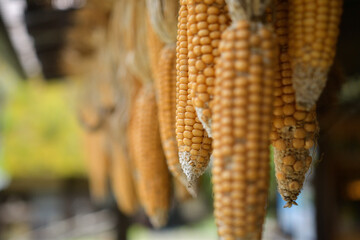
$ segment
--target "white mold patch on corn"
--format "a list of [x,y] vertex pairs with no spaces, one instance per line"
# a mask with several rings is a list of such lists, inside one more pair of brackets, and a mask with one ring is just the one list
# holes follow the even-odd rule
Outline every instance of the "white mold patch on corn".
[[210,118],[207,123],[204,119],[203,110],[204,110],[203,108],[195,107],[195,108],[198,118],[202,124],[207,133],[210,138],[212,138],[211,127],[212,120]]

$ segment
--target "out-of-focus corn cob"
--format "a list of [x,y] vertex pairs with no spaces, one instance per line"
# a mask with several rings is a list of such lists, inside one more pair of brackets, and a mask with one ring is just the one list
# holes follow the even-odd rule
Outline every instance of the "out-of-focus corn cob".
[[176,62],[177,76],[176,89],[177,93],[176,98],[176,129],[179,152],[179,159],[183,170],[191,184],[195,182],[198,177],[204,172],[208,164],[211,152],[211,141],[198,118],[192,101],[191,84],[188,78],[188,48],[187,25],[188,10],[187,7],[187,0],[181,0],[178,21],[178,30],[176,54],[177,57]]
[[161,227],[166,224],[170,205],[170,197],[171,185],[170,178],[161,144],[157,114],[156,102],[154,89],[151,85],[147,85],[140,90],[134,105],[132,109],[133,113],[130,126],[131,130],[130,146],[135,168],[135,180],[140,201],[150,219],[154,227]]
[[299,0],[295,1],[289,1],[289,46],[291,59],[291,63],[293,67],[293,83],[296,93],[296,100],[298,104],[309,110],[313,107],[320,95],[326,83],[328,71],[332,64],[335,55],[337,39],[339,32],[339,25],[342,12],[342,0]]
[[309,111],[297,105],[295,101],[295,95],[292,83],[292,72],[288,50],[288,16],[289,0],[277,0],[275,3],[275,20],[274,25],[277,36],[279,48],[278,70],[275,82],[275,89],[274,93],[275,97],[273,115],[274,113],[273,126],[273,130],[271,134],[271,139],[274,149],[274,159],[279,192],[287,203],[284,207],[291,207],[295,202],[299,194],[305,179],[305,175],[309,168],[312,160],[309,150],[314,144],[315,140],[315,134],[317,130],[316,114],[314,109]]
[[269,182],[269,150],[273,101],[274,70],[276,59],[276,45],[274,36],[271,29],[259,21],[251,22],[247,20],[234,18],[232,25],[223,33],[219,48],[220,58],[216,66],[216,76],[214,96],[212,134],[213,134],[213,154],[214,162],[212,167],[215,217],[220,239],[246,239],[257,240],[261,239],[262,227],[266,212],[267,198]]
[[133,215],[137,211],[138,207],[138,200],[136,195],[134,182],[132,173],[132,169],[129,161],[126,157],[121,146],[112,138],[111,155],[111,167],[110,172],[112,183],[112,187],[119,209],[124,213],[128,215]]
[[87,161],[89,178],[90,192],[92,197],[96,202],[100,202],[104,201],[108,193],[107,186],[108,173],[109,157],[105,144],[105,134],[103,130],[98,130],[93,132],[85,132],[85,152]]
[[213,92],[215,77],[215,64],[219,56],[218,46],[220,39],[222,33],[230,23],[230,19],[227,12],[227,8],[224,0],[188,0],[187,3],[188,14],[187,19],[188,62],[189,82],[191,83],[192,91],[193,104],[196,110],[198,118],[202,123],[209,136],[211,136],[211,113],[210,109],[213,96]]

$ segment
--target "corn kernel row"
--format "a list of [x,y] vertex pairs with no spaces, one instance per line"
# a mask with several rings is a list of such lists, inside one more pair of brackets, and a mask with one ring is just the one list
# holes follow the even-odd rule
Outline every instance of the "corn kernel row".
[[218,50],[221,34],[231,22],[227,12],[227,8],[224,0],[189,0],[187,4],[188,11],[187,22],[188,52],[189,61],[188,59],[189,82],[191,82],[193,103],[195,107],[198,116],[208,134],[211,136],[211,118],[210,103],[213,97],[213,92],[215,77],[215,64],[220,54]]

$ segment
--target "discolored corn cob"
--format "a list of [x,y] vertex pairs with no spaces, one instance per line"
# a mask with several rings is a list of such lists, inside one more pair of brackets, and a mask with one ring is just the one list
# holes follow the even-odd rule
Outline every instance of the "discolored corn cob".
[[164,47],[160,55],[158,79],[155,79],[157,98],[158,112],[160,132],[162,143],[167,162],[168,167],[173,176],[185,186],[187,187],[189,191],[193,196],[196,195],[193,188],[189,187],[187,179],[181,167],[179,160],[175,126],[176,116],[176,52],[175,45],[170,44]]
[[218,46],[220,39],[222,33],[230,23],[230,19],[227,12],[227,8],[224,0],[187,0],[187,6],[188,10],[187,23],[188,51],[189,61],[188,59],[189,82],[191,82],[193,103],[195,107],[198,117],[210,137],[211,137],[211,114],[210,107],[213,96],[213,90],[215,78],[215,64],[219,56]]
[[208,136],[196,114],[196,112],[192,102],[191,85],[188,79],[188,54],[187,21],[188,12],[187,7],[187,0],[181,0],[180,5],[178,23],[178,31],[176,53],[176,67],[177,71],[176,92],[176,130],[179,153],[179,160],[183,170],[190,184],[194,184],[197,179],[205,170],[208,164],[211,152],[211,140]]
[[342,0],[299,0],[297,1],[289,1],[289,44],[291,61],[293,68],[293,83],[296,93],[296,100],[298,104],[309,110],[313,107],[320,95],[326,83],[328,71],[332,64],[335,54],[337,39],[339,32],[339,25],[342,12]]
[[274,24],[277,35],[279,49],[278,70],[275,81],[275,89],[274,93],[275,97],[273,115],[274,113],[273,126],[273,130],[271,134],[271,139],[274,149],[274,156],[276,175],[280,194],[287,203],[284,207],[291,207],[293,203],[296,205],[295,201],[300,193],[303,183],[305,179],[305,175],[309,168],[312,160],[309,150],[314,144],[317,130],[316,114],[314,109],[308,111],[296,104],[294,90],[292,84],[292,73],[288,53],[288,14],[289,0],[277,0],[275,3],[275,20]]
[[129,215],[133,215],[138,209],[138,201],[135,190],[134,180],[132,174],[132,169],[129,161],[124,154],[125,154],[120,146],[113,139],[111,149],[111,173],[112,187],[119,209],[125,214]]
[[267,198],[269,182],[269,140],[271,129],[273,99],[274,69],[276,58],[276,44],[271,29],[259,22],[250,22],[246,20],[237,20],[223,33],[219,48],[220,52],[220,58],[216,66],[216,77],[214,93],[213,118],[212,131],[213,135],[213,161],[212,176],[214,199],[214,213],[220,239],[236,239],[257,240],[261,239],[262,227],[266,212]]
[[139,93],[133,108],[134,113],[131,125],[132,129],[132,133],[130,146],[135,168],[135,178],[138,195],[141,203],[150,219],[154,227],[161,227],[165,225],[167,221],[168,212],[170,205],[170,176],[166,164],[165,158],[162,150],[158,123],[156,102],[154,90],[150,84],[141,89]]
[[99,130],[92,132],[86,132],[85,139],[85,150],[88,168],[89,180],[90,190],[92,197],[96,202],[100,202],[104,201],[107,195],[107,184],[108,162],[108,153],[105,147],[105,135],[103,130]]

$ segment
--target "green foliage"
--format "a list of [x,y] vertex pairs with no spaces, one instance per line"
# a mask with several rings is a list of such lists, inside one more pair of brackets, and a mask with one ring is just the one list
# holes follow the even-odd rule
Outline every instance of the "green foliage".
[[80,176],[85,174],[84,167],[82,145],[81,132],[75,118],[74,109],[74,99],[68,86],[63,83],[53,83],[49,84],[41,82],[30,81],[19,83],[17,90],[8,96],[7,103],[3,112],[2,127],[2,132],[4,152],[3,157],[3,166],[14,178],[40,177],[51,178],[61,177]]

